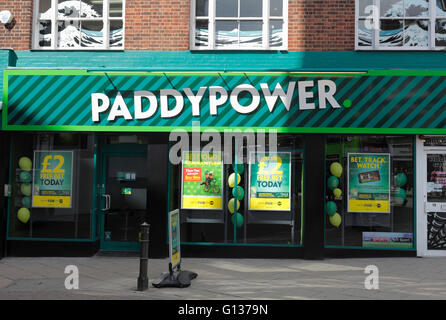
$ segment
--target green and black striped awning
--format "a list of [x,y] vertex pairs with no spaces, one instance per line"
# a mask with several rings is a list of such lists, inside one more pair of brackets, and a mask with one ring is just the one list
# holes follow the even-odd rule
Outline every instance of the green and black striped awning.
[[[399,71],[356,73],[230,73],[219,72],[199,73],[144,73],[90,72],[83,70],[4,70],[3,108],[3,130],[112,131],[170,131],[176,128],[190,130],[193,121],[199,121],[201,129],[212,128],[220,130],[228,128],[275,128],[280,132],[380,133],[446,133],[446,72],[407,72]],[[184,109],[174,118],[162,118],[159,109],[151,118],[140,120],[119,118],[108,122],[105,112],[97,123],[92,120],[91,93],[103,93],[109,97],[111,105],[119,91],[132,115],[134,110],[133,97],[135,91],[146,90],[154,93],[159,101],[159,92],[164,89],[175,89],[182,93],[184,100]],[[200,104],[200,116],[193,116],[191,103],[184,95],[183,88],[189,88],[195,93],[202,87],[221,86],[230,94],[233,89],[242,84],[251,85],[260,92],[260,104],[256,110],[248,114],[240,114],[231,106],[230,99],[218,108],[218,115],[210,115],[209,95],[205,93]],[[336,85],[335,99],[339,104],[340,108],[333,108],[329,103],[325,109],[319,109],[317,85],[306,90],[314,95],[306,101],[314,103],[315,109],[302,111],[299,107],[299,96],[296,84],[289,111],[279,98],[272,112],[268,108],[259,84],[266,83],[272,93],[278,83],[286,93],[291,82],[312,81],[316,84],[320,80],[332,80]],[[253,97],[247,93],[239,95],[239,104],[249,105]],[[169,98],[169,104],[174,108],[175,100]]]

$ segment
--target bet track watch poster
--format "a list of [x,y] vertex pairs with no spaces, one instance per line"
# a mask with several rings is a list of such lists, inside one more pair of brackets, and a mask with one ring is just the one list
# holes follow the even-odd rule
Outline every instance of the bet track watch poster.
[[348,212],[390,213],[390,154],[358,153],[348,153]]
[[199,209],[222,210],[223,178],[223,164],[221,152],[184,152],[182,164],[181,209]]
[[43,208],[71,208],[72,202],[72,165],[73,151],[34,151],[33,189],[32,192],[32,207]]
[[249,160],[249,210],[280,211],[290,211],[291,207],[291,153],[287,152],[281,152],[279,153],[267,153],[263,154],[255,153],[250,153]]

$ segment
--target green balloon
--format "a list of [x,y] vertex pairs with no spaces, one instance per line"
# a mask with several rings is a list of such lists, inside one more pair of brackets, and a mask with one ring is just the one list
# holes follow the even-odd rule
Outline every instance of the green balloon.
[[334,196],[337,198],[341,197],[342,193],[342,190],[338,188],[335,188],[333,191]]
[[327,181],[327,185],[330,190],[333,190],[338,187],[339,183],[339,179],[338,178],[334,176],[330,176],[328,180]]
[[231,220],[234,225],[235,223],[237,228],[238,228],[242,227],[244,222],[243,215],[239,214],[241,213],[236,212],[232,217]]
[[21,201],[23,207],[28,208],[32,207],[31,206],[31,197],[23,197]]
[[31,176],[30,172],[26,171],[21,171],[19,175],[19,181],[23,183],[30,183],[31,181]]
[[237,209],[235,209],[235,199],[233,198],[231,198],[228,203],[228,209],[232,215],[236,210],[238,210],[240,206],[240,202],[241,201],[237,200]]
[[31,184],[27,183],[23,184],[21,184],[20,189],[22,194],[26,196],[31,196]]
[[18,211],[17,216],[18,220],[22,222],[23,223],[27,223],[29,221],[30,217],[30,211],[26,208],[20,208]]
[[27,171],[30,171],[32,168],[32,160],[27,157],[21,157],[19,160],[19,165],[20,169]]
[[341,225],[341,219],[342,221],[340,214],[336,212],[333,216],[329,217],[329,221],[333,226],[338,227]]
[[235,164],[234,162],[233,167],[234,172],[236,167],[237,167],[237,173],[239,174],[243,174],[244,170],[244,164]]
[[332,175],[339,178],[342,174],[343,169],[341,164],[338,162],[333,162],[330,166],[330,171]]
[[406,199],[407,197],[406,191],[402,188],[396,188],[393,193],[394,201],[395,204],[398,205],[402,205]]
[[233,196],[239,200],[242,200],[244,196],[244,189],[240,186],[236,186],[238,187],[233,188],[232,192]]
[[334,215],[335,214],[337,210],[337,207],[335,203],[336,202],[330,201],[329,200],[326,204],[326,212],[330,217]]
[[[233,188],[235,185],[235,173],[232,173],[228,178],[228,183],[229,187]],[[237,175],[237,185],[239,184],[241,180],[241,177],[238,173]]]
[[394,178],[394,183],[396,187],[402,187],[406,184],[407,180],[407,176],[403,173],[398,173]]

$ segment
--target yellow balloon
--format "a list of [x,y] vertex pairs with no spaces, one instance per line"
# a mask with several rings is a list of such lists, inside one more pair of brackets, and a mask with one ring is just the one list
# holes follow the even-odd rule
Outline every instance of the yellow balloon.
[[22,222],[23,223],[27,223],[29,221],[30,217],[30,211],[26,208],[20,208],[18,211],[17,216],[18,220]]
[[[233,198],[231,198],[228,203],[228,209],[232,215],[235,211],[234,209],[235,205],[234,207],[235,199]],[[237,209],[236,209],[237,211],[240,207],[240,202],[241,201],[237,200]]]
[[[235,185],[235,173],[232,173],[228,178],[228,183],[229,187],[233,188]],[[241,180],[241,177],[238,173],[237,175],[237,185],[239,184]]]
[[338,198],[339,197],[341,197],[342,193],[341,189],[337,188],[336,187],[333,191],[334,196]]
[[339,178],[342,174],[343,169],[341,164],[338,162],[333,162],[330,166],[330,170],[331,174]]
[[20,189],[22,194],[26,196],[31,196],[31,184],[27,183],[23,184],[21,184]]
[[339,227],[341,224],[341,219],[342,221],[340,214],[336,212],[333,216],[329,217],[329,220],[332,225],[336,227]]

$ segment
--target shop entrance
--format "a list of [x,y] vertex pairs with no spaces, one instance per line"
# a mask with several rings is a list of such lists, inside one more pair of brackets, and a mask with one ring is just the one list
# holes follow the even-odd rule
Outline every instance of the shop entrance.
[[99,210],[100,236],[100,246],[101,250],[128,251],[135,251],[139,250],[139,227],[146,217],[147,201],[147,147],[139,145],[103,145],[101,155],[102,161],[101,176],[99,180],[100,198]]
[[419,246],[419,255],[426,256],[446,256],[446,148],[425,148],[423,154],[423,166],[422,170],[424,183],[423,200],[424,205],[419,218],[419,228],[422,240]]

